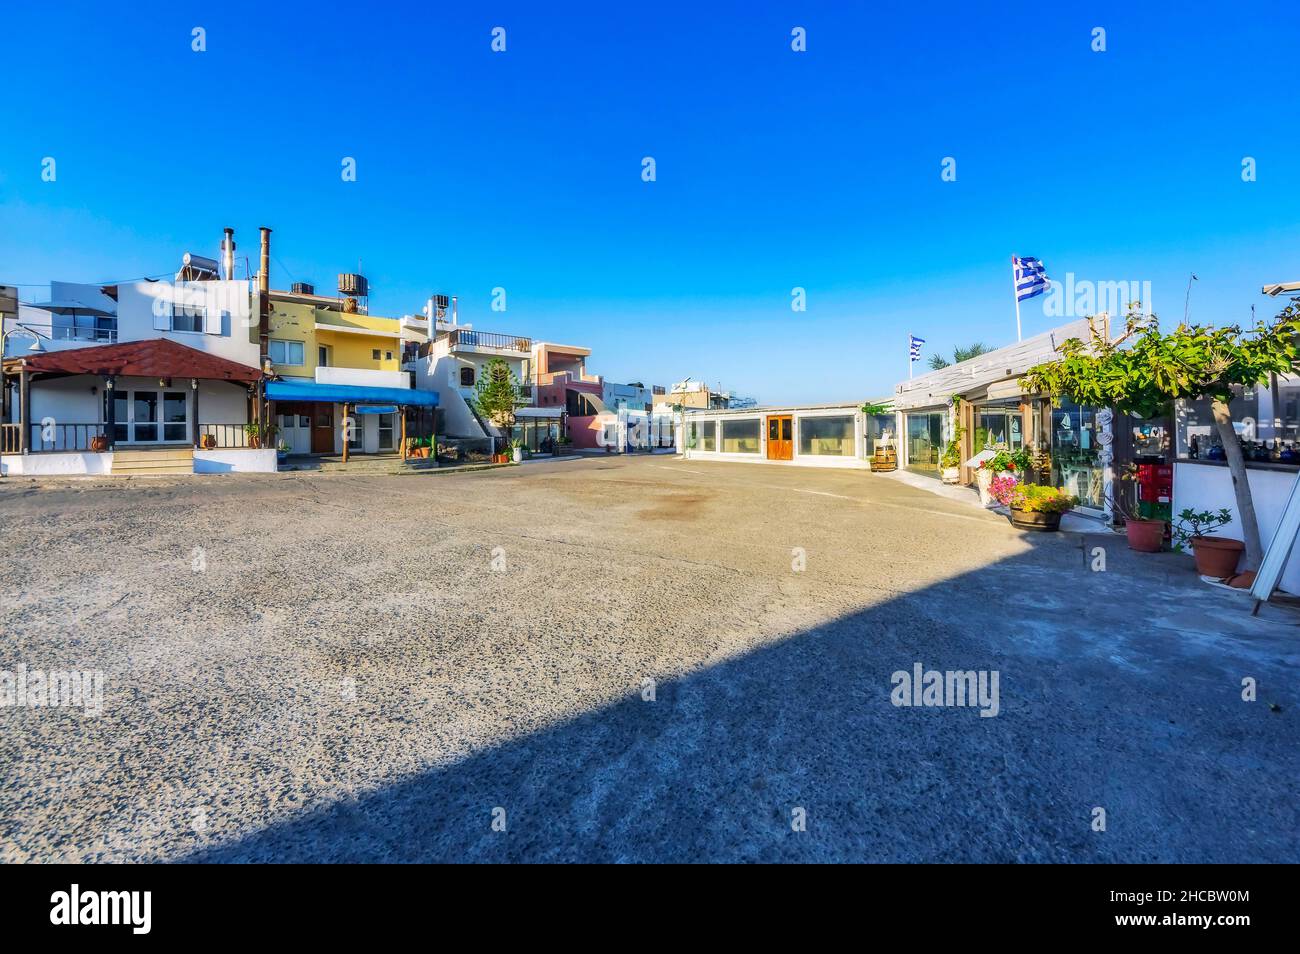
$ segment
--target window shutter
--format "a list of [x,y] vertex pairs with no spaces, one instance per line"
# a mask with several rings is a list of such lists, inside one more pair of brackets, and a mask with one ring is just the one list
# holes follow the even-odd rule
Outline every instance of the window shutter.
[[221,303],[218,297],[209,293],[209,289],[205,289],[202,301],[203,315],[203,329],[206,334],[213,335],[221,335],[223,326],[223,311],[217,306]]

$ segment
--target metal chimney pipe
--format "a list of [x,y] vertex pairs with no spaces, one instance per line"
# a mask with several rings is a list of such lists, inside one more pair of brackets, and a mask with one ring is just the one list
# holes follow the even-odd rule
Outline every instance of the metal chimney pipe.
[[452,323],[453,326],[457,325],[457,296],[452,296],[451,301]]
[[227,281],[233,279],[235,244],[233,239],[234,229],[228,227],[224,229],[223,252],[224,277]]
[[259,291],[265,293],[269,291],[269,268],[270,254],[269,250],[271,229],[266,227],[260,227],[260,250]]

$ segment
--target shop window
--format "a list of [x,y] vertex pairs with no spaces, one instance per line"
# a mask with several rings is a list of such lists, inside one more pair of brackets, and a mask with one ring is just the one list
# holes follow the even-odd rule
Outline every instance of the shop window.
[[717,448],[716,441],[716,433],[717,423],[713,421],[705,421],[700,423],[700,450],[708,452],[715,452]]
[[727,453],[756,454],[760,452],[761,441],[760,420],[756,419],[728,420],[722,423],[722,452]]
[[854,418],[850,415],[825,417],[800,417],[799,422],[799,454],[804,455],[853,457],[854,453]]

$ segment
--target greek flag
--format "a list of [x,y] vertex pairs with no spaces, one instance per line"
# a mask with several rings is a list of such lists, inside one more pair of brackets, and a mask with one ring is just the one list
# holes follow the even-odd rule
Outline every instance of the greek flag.
[[920,360],[921,354],[921,345],[925,343],[925,339],[920,338],[909,334],[909,346],[910,358],[912,362]]
[[1016,295],[1017,303],[1044,293],[1051,283],[1046,275],[1044,267],[1038,259],[1029,257],[1023,258],[1012,257]]

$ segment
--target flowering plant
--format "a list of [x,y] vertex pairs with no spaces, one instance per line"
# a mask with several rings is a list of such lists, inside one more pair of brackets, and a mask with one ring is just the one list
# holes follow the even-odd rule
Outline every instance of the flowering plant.
[[1000,450],[991,458],[981,462],[980,468],[988,470],[996,474],[1008,472],[1017,473],[1026,473],[1032,464],[1030,454],[1026,449],[1021,448],[1013,452]]
[[989,488],[989,494],[1003,506],[1009,506],[1013,494],[1020,483],[1019,479],[1010,473],[1000,473],[993,478]]
[[1053,487],[1024,484],[1013,489],[1008,496],[1007,507],[1024,512],[1036,512],[1054,514],[1063,514],[1072,510],[1079,499]]

